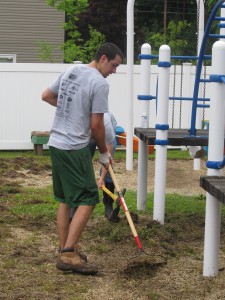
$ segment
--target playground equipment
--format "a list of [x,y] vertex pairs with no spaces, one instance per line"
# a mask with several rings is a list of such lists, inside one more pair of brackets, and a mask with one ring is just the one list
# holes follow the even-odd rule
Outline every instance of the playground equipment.
[[158,62],[159,70],[159,74],[158,81],[162,82],[162,86],[158,91],[157,114],[156,131],[156,138],[155,142],[156,146],[155,171],[155,178],[154,209],[154,213],[155,219],[159,219],[161,220],[164,215],[165,211],[165,201],[163,201],[166,187],[166,167],[167,151],[167,147],[165,147],[168,143],[168,131],[169,127],[168,122],[168,108],[169,100],[168,102],[169,86],[169,79],[170,57],[170,49],[167,45],[160,46],[159,55],[159,64]]
[[[193,97],[169,97],[169,92],[167,88],[169,80],[169,76],[159,77],[158,80],[157,93],[156,91],[157,98],[157,103],[162,103],[156,108],[158,109],[157,116],[157,123],[155,129],[152,133],[151,129],[143,138],[143,131],[135,129],[135,134],[144,142],[158,145],[157,150],[158,150],[168,145],[181,146],[207,146],[208,130],[196,130],[196,116],[197,108],[208,107],[210,106],[202,103],[203,102],[209,102],[210,98],[202,98],[196,95],[196,91],[199,91],[199,86],[200,82],[211,82],[211,79],[200,79],[202,63],[203,59],[209,59],[210,57],[205,55],[205,47],[207,38],[212,24],[212,20],[217,20],[224,21],[225,17],[215,17],[220,7],[222,15],[224,12],[224,1],[218,1],[212,12],[207,25],[207,29],[204,35],[199,57],[191,57],[197,60],[197,69]],[[192,107],[191,126],[189,129],[177,131],[169,129],[171,139],[167,140],[165,133],[169,128],[168,121],[168,115],[166,119],[165,114],[161,112],[161,107],[168,107],[168,99],[175,100],[192,100]],[[142,178],[138,182],[138,194],[137,205],[138,209],[145,209],[146,205],[147,183],[147,175],[145,178],[146,170],[146,151],[140,148],[141,152],[138,154],[141,156],[139,166],[145,166],[143,170],[138,170],[138,177]],[[162,55],[158,62],[159,72],[165,72],[169,75],[168,71],[171,65],[169,60],[164,60],[165,56]],[[140,55],[141,60],[149,60],[158,57],[146,53],[146,44],[144,44],[142,49],[145,52]],[[164,178],[166,170],[162,171],[163,167],[163,163],[160,163],[159,171],[157,167],[155,169],[155,178]],[[164,214],[163,210],[164,204],[160,209],[160,215],[154,215],[154,219],[163,224],[164,222]],[[155,96],[145,94],[137,96],[139,100],[145,100],[145,102],[156,98]],[[158,194],[158,189],[162,191],[162,184],[159,184],[159,186],[155,185],[154,193]],[[160,192],[162,204],[165,202],[165,190],[163,197],[161,192]],[[167,95],[163,95],[161,91],[167,91]],[[224,23],[220,24],[220,29],[224,27]],[[225,35],[215,35],[224,38]],[[149,77],[148,71],[145,76]],[[172,56],[171,55],[171,59],[177,58]],[[177,57],[180,59],[183,57]],[[156,156],[158,155],[156,150]],[[143,69],[144,71],[148,69]]]
[[[225,162],[220,160],[223,154],[224,148],[224,103],[221,104],[225,91],[225,76],[223,73],[225,70],[224,60],[225,54],[225,41],[219,41],[214,44],[213,52],[214,58],[212,65],[212,73],[208,79],[201,79],[201,70],[203,59],[209,59],[210,57],[205,55],[205,51],[206,41],[209,36],[216,38],[225,39],[225,35],[221,33],[225,26],[225,9],[224,1],[218,1],[214,8],[207,24],[197,63],[197,67],[193,98],[185,100],[192,100],[192,106],[191,127],[188,129],[170,129],[167,123],[168,117],[168,112],[163,111],[163,108],[168,106],[169,95],[168,85],[169,79],[168,69],[170,68],[170,49],[165,45],[160,47],[158,66],[159,70],[157,99],[158,103],[157,112],[157,123],[154,129],[148,128],[135,128],[135,133],[141,140],[147,144],[156,144],[156,157],[155,178],[153,219],[164,225],[165,205],[166,152],[167,145],[180,146],[208,146],[208,136],[213,141],[209,143],[209,147],[216,149],[211,156],[209,148],[209,160],[206,166],[210,169],[214,169],[214,172],[208,170],[208,175],[215,174],[220,175],[220,169],[224,166]],[[218,274],[218,254],[219,242],[220,206],[212,197],[207,194],[206,220],[205,237],[204,266],[204,276],[214,276]],[[210,106],[200,102],[206,102],[211,99],[199,98],[199,86],[200,82],[206,83],[210,82],[213,88],[212,97],[214,102],[218,101],[216,109],[210,108],[212,111],[211,115],[218,120],[210,122],[209,129],[196,129],[196,118],[197,108],[207,108]],[[213,20],[219,20],[220,34],[209,34]],[[143,189],[146,187],[147,178],[142,177],[142,181],[138,186],[138,195],[144,195]],[[144,209],[145,205],[146,197],[139,197],[137,204],[138,209]],[[221,8],[221,16],[217,18],[216,14]],[[143,160],[143,164],[147,165],[146,155]],[[149,95],[149,99],[155,99],[157,98]],[[147,58],[141,55],[141,59]],[[152,58],[154,56],[149,56],[148,59]]]
[[[198,96],[199,92],[199,83],[203,82],[204,83],[208,83],[212,81],[208,79],[201,79],[201,74],[203,62],[204,59],[210,58],[210,56],[206,56],[205,53],[206,44],[207,40],[209,37],[214,38],[225,39],[224,29],[225,27],[224,20],[225,22],[225,13],[223,8],[225,8],[224,1],[222,0],[221,0],[217,2],[217,3],[214,7],[210,16],[208,20],[203,38],[199,53],[199,57],[197,63],[196,75],[195,80],[193,95],[193,99],[192,110],[191,120],[190,135],[196,135],[196,122],[197,108],[200,107],[210,107],[207,105],[203,104],[199,104],[199,100]],[[220,34],[211,34],[210,32],[212,25],[213,21],[216,21],[220,21],[219,27],[220,29]],[[221,7],[221,16],[216,16],[217,12]]]
[[[126,146],[127,141],[127,137],[126,133],[119,133],[121,134],[117,136],[118,143],[121,145]],[[139,148],[139,140],[138,138],[134,136],[133,139],[133,152],[137,153]],[[148,145],[148,154],[153,154],[154,150],[154,146],[152,145]]]
[[[124,131],[124,128],[120,126],[116,126],[116,137],[117,145],[121,145],[125,147],[127,146],[127,135]],[[137,153],[139,150],[139,139],[137,137],[133,136],[133,152]],[[148,154],[153,154],[154,150],[154,146],[152,145],[148,145]]]
[[[128,0],[127,3],[127,70],[128,92],[127,99],[132,99],[133,95],[133,75],[134,53],[134,6],[135,0]],[[128,124],[127,132],[127,136],[126,161],[126,169],[132,171],[133,169],[133,151],[132,147],[133,143],[132,144],[133,132],[133,105],[132,101],[128,101],[128,106],[127,113],[129,117]]]
[[[127,77],[128,85],[127,102],[127,113],[129,117],[127,127],[127,137],[126,160],[126,169],[132,171],[133,169],[133,152],[132,148],[133,142],[132,144],[133,132],[133,102],[129,100],[132,99],[133,93],[133,75],[134,53],[134,6],[135,0],[128,0],[127,3]],[[196,0],[198,15],[198,26],[197,33],[199,44],[201,44],[204,28],[204,0]]]
[[[209,78],[212,82],[213,95],[210,104],[211,115],[209,131],[209,139],[207,169],[207,175],[212,176],[220,176],[223,174],[222,169],[224,166],[224,126],[225,124],[224,119],[225,103],[224,99],[225,87],[225,42],[221,41],[217,41],[213,46],[212,55],[212,73]],[[219,253],[220,243],[221,203],[214,197],[208,193],[206,195],[206,205],[205,228],[204,253],[204,260],[203,275],[208,276],[214,276],[218,274]]]

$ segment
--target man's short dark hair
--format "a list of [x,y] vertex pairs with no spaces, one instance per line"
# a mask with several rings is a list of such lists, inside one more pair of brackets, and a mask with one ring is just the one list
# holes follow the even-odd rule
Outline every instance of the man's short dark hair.
[[105,55],[109,61],[114,59],[116,55],[119,55],[121,57],[122,61],[124,60],[124,56],[122,52],[118,46],[112,43],[107,42],[100,46],[100,47],[95,54],[94,59],[96,62],[100,62],[99,61],[103,54],[104,55]]

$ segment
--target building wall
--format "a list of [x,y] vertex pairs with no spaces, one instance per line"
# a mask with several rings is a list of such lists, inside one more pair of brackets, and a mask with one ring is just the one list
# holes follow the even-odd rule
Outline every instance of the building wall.
[[64,31],[62,27],[65,19],[63,12],[59,12],[55,9],[47,5],[44,0],[0,0],[0,54],[16,54],[17,62],[22,63],[33,63],[40,62],[38,47],[37,43],[41,41],[48,41],[54,48],[54,62],[58,63],[62,62],[62,54],[60,47],[64,41]]

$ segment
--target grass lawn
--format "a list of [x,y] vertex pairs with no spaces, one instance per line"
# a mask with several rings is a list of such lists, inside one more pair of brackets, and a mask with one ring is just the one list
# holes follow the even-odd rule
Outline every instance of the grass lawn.
[[[0,288],[0,299],[93,299],[118,300],[139,299],[143,300],[154,299],[225,299],[225,275],[223,269],[225,265],[225,229],[225,209],[222,205],[221,246],[221,270],[219,276],[212,278],[203,278],[202,272],[205,212],[205,196],[201,195],[190,196],[175,194],[166,194],[165,226],[160,225],[152,220],[153,204],[153,193],[148,193],[147,209],[139,212],[136,207],[137,192],[132,190],[127,190],[124,198],[130,212],[135,213],[138,217],[138,222],[134,224],[144,248],[149,255],[138,268],[135,264],[131,267],[127,265],[128,258],[137,254],[137,248],[129,226],[121,209],[121,221],[116,224],[108,222],[104,217],[104,207],[102,202],[97,206],[82,237],[81,245],[92,262],[96,263],[100,269],[98,276],[82,276],[71,273],[65,274],[55,268],[58,247],[56,223],[56,215],[58,204],[53,199],[52,187],[51,183],[42,186],[38,185],[23,185],[23,179],[35,174],[38,181],[45,173],[51,173],[51,165],[48,151],[44,151],[44,156],[37,156],[31,151],[0,151],[0,158]],[[185,160],[190,158],[188,151],[174,150],[168,150],[168,159]],[[125,161],[125,151],[116,151],[115,160]],[[154,159],[154,155],[149,155],[149,160]],[[97,160],[98,152],[93,159]],[[135,153],[133,159],[138,159]]]

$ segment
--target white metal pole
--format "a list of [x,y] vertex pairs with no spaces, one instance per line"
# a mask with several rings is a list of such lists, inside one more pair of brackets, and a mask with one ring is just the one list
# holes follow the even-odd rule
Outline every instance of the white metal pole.
[[168,123],[168,116],[169,94],[170,63],[170,47],[166,45],[162,45],[159,50],[159,60],[158,65],[159,67],[158,84],[157,115],[156,118],[156,132],[155,169],[154,198],[153,219],[164,225],[165,205],[166,181],[167,155],[167,149]]
[[[225,18],[225,8],[223,7],[221,7],[221,18]],[[220,35],[225,35],[225,28],[221,27],[220,30]],[[224,26],[225,26],[225,21],[221,20],[220,23],[221,24]],[[220,40],[225,42],[225,38],[220,38]],[[224,112],[224,117],[225,115],[225,110]]]
[[[210,120],[209,131],[208,154],[207,167],[208,165],[207,175],[216,176],[222,176],[222,169],[214,167],[213,163],[223,161],[224,143],[224,115],[225,103],[224,99],[225,89],[225,84],[218,79],[218,75],[222,75],[225,76],[225,42],[221,41],[218,41],[214,43],[212,50],[212,72],[211,79],[212,91],[210,103]],[[218,274],[219,256],[220,241],[221,205],[219,201],[208,193],[207,192],[206,197],[205,233],[204,248],[204,255],[203,276],[215,276]],[[209,161],[211,165],[209,169]]]
[[198,55],[200,52],[200,50],[204,34],[204,14],[205,16],[204,7],[204,1],[202,0],[197,0],[197,10],[199,14],[198,31],[197,36],[198,34],[198,46],[197,44],[198,50]]
[[127,71],[128,89],[128,93],[127,97],[128,107],[127,111],[128,115],[127,133],[126,138],[126,168],[129,172],[133,170],[133,75],[134,53],[134,4],[135,0],[128,0],[127,5]]
[[[223,7],[221,7],[221,17],[224,18],[225,18],[225,8]],[[225,35],[225,28],[220,27],[222,28],[220,28],[220,33],[221,35]],[[221,22],[219,23],[224,25],[225,23],[225,21],[219,21]],[[219,40],[224,41],[225,41],[225,38],[222,38]]]
[[[143,141],[139,138],[138,147],[138,174],[137,197],[137,210],[145,210],[147,202],[147,190],[148,154],[148,145]],[[145,58],[141,57],[141,63],[140,86],[140,96],[144,97],[145,96],[150,96],[150,59],[145,57]],[[141,117],[141,128],[149,128],[149,100],[140,99]],[[146,43],[141,46],[141,55],[151,55],[151,46]]]

